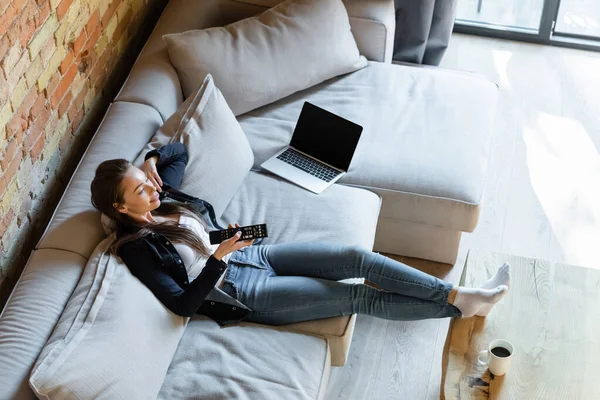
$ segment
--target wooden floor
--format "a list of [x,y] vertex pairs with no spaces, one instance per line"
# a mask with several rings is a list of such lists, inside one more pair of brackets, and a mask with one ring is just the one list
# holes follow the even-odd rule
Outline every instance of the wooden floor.
[[[483,209],[478,227],[474,233],[463,235],[456,267],[417,260],[397,258],[402,261],[455,283],[459,280],[468,250],[474,248],[591,267],[600,268],[600,53],[589,52],[454,34],[442,67],[479,72],[500,85],[500,90],[494,146]],[[333,368],[326,399],[405,399],[409,400],[438,399],[441,375],[441,356],[449,320],[435,320],[397,323],[359,315],[349,361],[344,368]]]

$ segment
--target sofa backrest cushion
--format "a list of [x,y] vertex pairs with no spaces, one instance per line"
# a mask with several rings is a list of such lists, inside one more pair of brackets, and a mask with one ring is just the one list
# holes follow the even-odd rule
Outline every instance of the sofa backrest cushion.
[[366,59],[360,55],[350,28],[347,12],[341,0],[288,0],[256,16],[225,26],[164,35],[170,59],[177,71],[186,97],[194,92],[208,72],[214,76],[215,81],[236,116],[276,101],[300,90],[308,88],[330,78],[357,70],[367,65]]
[[114,102],[110,106],[92,141],[85,152],[62,197],[47,228],[35,249],[60,249],[74,252],[88,259],[97,244],[106,237],[100,222],[100,213],[92,206],[90,185],[98,165],[105,160],[119,158],[134,160],[140,150],[156,132],[163,122],[160,116],[152,107],[142,104],[123,102]]
[[120,258],[108,254],[107,249],[117,235],[113,233],[96,247],[54,330],[35,363],[29,382],[31,388],[39,398],[51,400],[58,399],[95,399],[100,398],[153,399],[157,397],[189,318],[176,315],[167,309],[142,282],[132,274]]
[[184,143],[188,153],[188,160],[180,190],[207,201],[213,206],[216,216],[220,217],[248,174],[254,162],[254,155],[247,138],[220,91],[215,85],[212,77],[209,73],[198,88],[161,127],[135,160],[134,165],[140,166],[147,152],[168,143],[176,141]]

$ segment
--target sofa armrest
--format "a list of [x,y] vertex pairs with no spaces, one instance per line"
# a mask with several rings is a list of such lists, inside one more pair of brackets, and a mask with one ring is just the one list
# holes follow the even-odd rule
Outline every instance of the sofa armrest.
[[0,375],[0,397],[8,399],[31,399],[36,397],[29,386],[30,372],[62,313],[66,304],[78,282],[87,261],[84,257],[69,251],[52,249],[40,249],[32,253],[0,316],[0,365],[3,371]]
[[361,54],[370,60],[380,62],[391,63],[392,59],[395,34],[395,12],[393,0],[343,0],[350,18],[351,28]]

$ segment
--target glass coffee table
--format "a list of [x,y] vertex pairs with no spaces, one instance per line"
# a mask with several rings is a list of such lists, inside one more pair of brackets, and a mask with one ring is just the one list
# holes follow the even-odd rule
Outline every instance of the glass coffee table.
[[[600,388],[596,377],[600,368],[600,270],[519,257],[472,250],[468,255],[460,285],[477,286],[493,275],[502,262],[509,262],[512,266],[512,280],[510,292],[494,308],[487,317],[457,318],[451,322],[444,347],[442,366],[441,398],[449,400],[480,399],[520,399],[533,400],[600,399]],[[478,363],[478,355],[493,339],[505,339],[511,342],[515,348],[511,367],[505,376],[494,377],[486,368]]]

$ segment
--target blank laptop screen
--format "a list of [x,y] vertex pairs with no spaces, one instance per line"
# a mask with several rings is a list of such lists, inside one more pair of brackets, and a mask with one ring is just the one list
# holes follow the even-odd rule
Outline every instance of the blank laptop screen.
[[290,144],[295,148],[337,168],[347,171],[350,164],[362,131],[362,127],[352,122],[305,101]]

